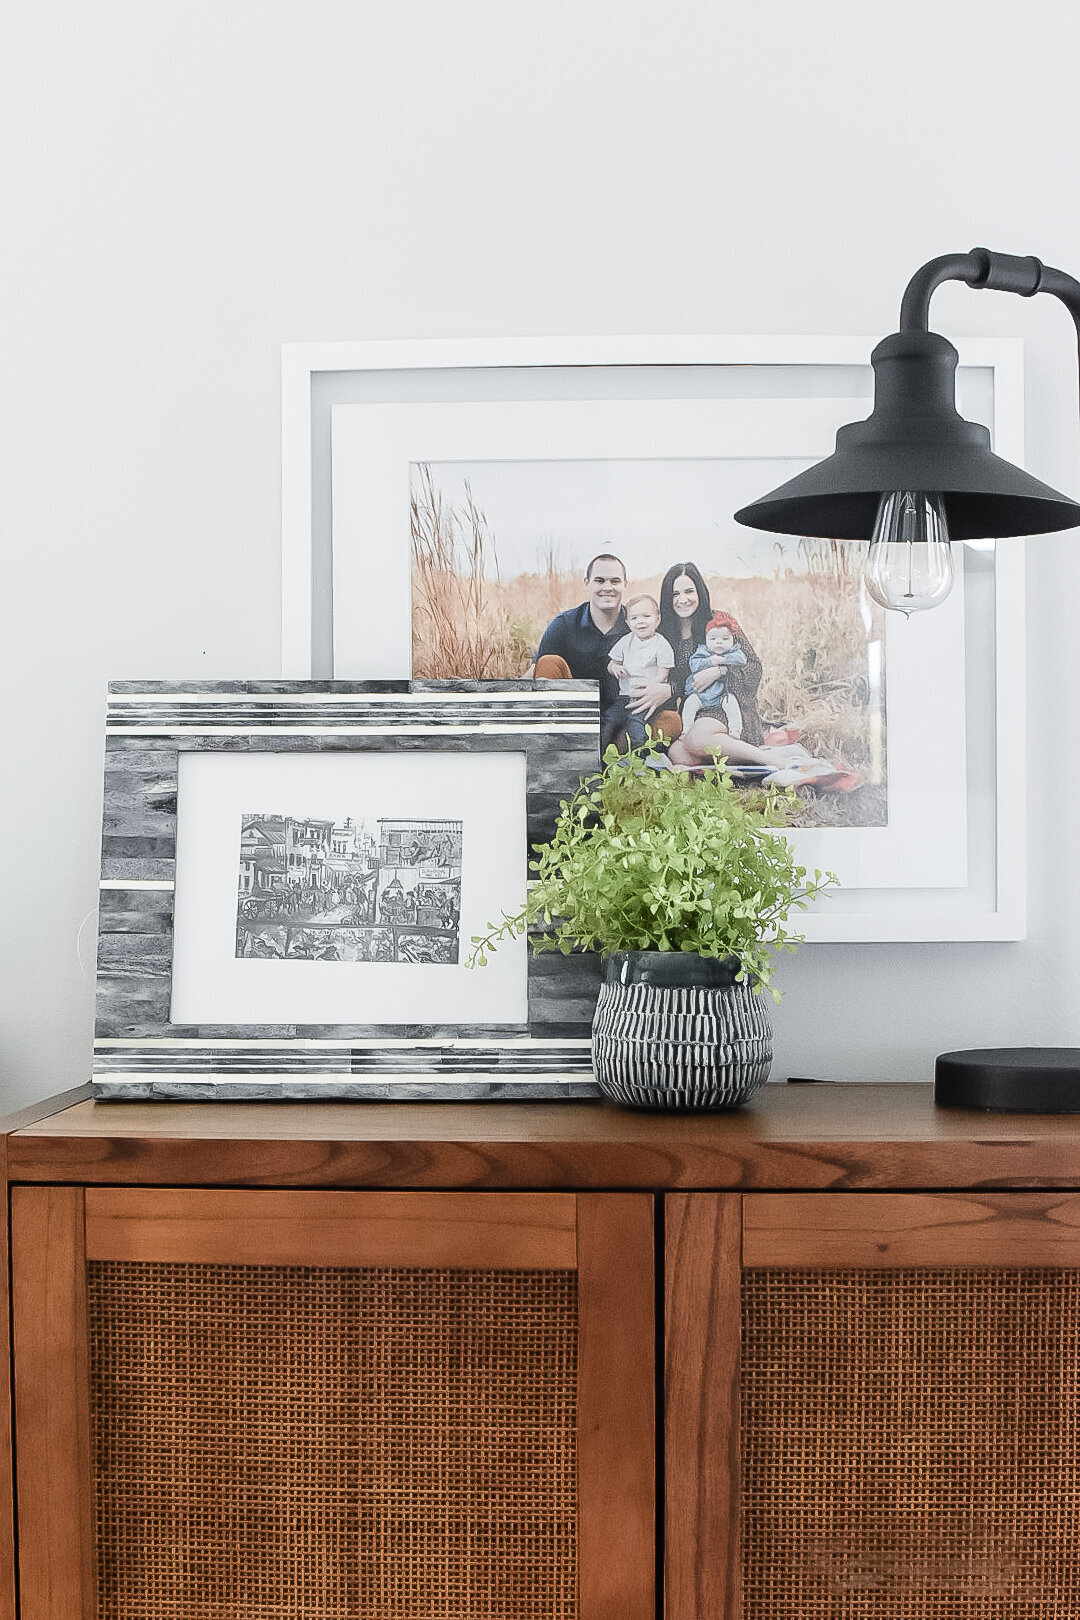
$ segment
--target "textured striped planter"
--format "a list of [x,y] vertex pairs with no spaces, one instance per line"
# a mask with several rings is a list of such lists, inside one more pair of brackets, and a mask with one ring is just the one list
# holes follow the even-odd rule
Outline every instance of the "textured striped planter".
[[672,1110],[702,1110],[734,1107],[746,1101],[768,1077],[773,1051],[769,998],[736,981],[738,958],[708,959],[680,952],[625,952],[608,955],[593,1024],[593,1060],[596,1080],[606,1097],[625,1105]]

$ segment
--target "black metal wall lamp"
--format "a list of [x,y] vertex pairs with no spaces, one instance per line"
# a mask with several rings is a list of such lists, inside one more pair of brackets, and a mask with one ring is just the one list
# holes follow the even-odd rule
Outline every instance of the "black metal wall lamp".
[[960,417],[955,404],[956,348],[927,327],[931,294],[943,282],[956,279],[972,287],[1029,296],[1046,291],[1061,300],[1072,314],[1080,344],[1080,281],[1035,259],[977,249],[931,260],[913,275],[902,300],[899,331],[879,342],[871,357],[876,382],[873,414],[838,430],[834,454],[735,514],[739,523],[773,533],[871,541],[864,576],[869,593],[883,606],[906,613],[935,606],[946,597],[954,579],[950,541],[1050,533],[1080,525],[1080,505],[991,452],[989,431]]

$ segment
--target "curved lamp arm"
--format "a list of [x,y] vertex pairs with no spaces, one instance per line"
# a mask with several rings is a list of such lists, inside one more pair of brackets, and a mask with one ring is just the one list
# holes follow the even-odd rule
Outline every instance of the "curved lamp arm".
[[929,302],[933,291],[946,280],[959,280],[973,288],[1011,292],[1027,298],[1039,292],[1050,293],[1066,305],[1073,319],[1080,348],[1080,281],[1064,272],[1045,265],[1035,256],[1019,257],[977,248],[969,253],[946,255],[930,261],[921,267],[909,281],[901,303],[900,331],[928,331]]

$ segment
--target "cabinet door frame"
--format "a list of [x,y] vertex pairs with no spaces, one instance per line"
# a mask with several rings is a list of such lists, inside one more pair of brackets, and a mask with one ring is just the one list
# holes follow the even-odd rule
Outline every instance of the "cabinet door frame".
[[12,1257],[21,1620],[94,1620],[96,1609],[86,1309],[86,1263],[95,1258],[239,1263],[576,1269],[578,1277],[578,1558],[580,1620],[653,1620],[655,1604],[655,1428],[653,1200],[650,1194],[498,1193],[411,1193],[18,1186],[12,1189]]
[[740,1524],[740,1404],[742,1273],[748,1268],[1053,1267],[1080,1268],[1080,1194],[1073,1192],[868,1192],[677,1193],[665,1197],[665,1620],[740,1620],[742,1612]]

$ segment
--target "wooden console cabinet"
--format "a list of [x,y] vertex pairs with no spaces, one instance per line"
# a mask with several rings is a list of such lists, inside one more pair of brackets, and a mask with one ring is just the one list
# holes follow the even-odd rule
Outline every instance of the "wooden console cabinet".
[[1080,1120],[936,1112],[927,1086],[775,1084],[737,1114],[683,1118],[616,1111],[593,1104],[121,1104],[71,1094],[9,1121],[2,1139],[8,1194],[13,1412],[0,1402],[0,1617],[11,1620],[629,1620],[1041,1620],[1080,1612]]

